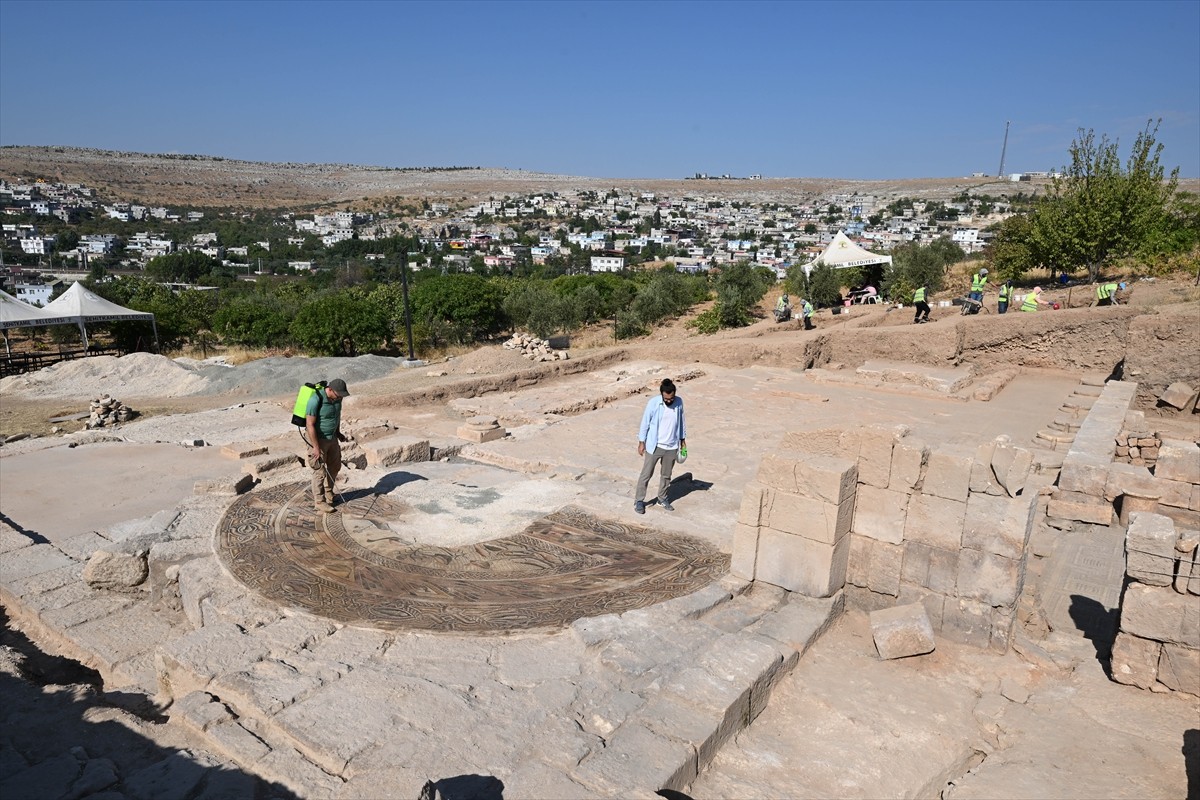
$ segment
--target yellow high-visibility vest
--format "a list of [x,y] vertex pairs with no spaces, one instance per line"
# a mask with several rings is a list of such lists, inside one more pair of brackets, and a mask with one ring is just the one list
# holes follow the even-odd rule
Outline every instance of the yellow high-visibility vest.
[[1037,302],[1035,293],[1031,293],[1025,297],[1020,310],[1023,312],[1033,312],[1037,311]]
[[1107,284],[1102,284],[1097,287],[1097,298],[1102,300],[1105,299],[1109,299],[1119,288],[1118,284],[1114,283]]
[[973,292],[983,292],[986,285],[986,278],[977,273],[972,277],[971,290]]
[[925,300],[925,295],[926,289],[923,287],[918,289],[914,292],[913,299],[913,303],[924,302]]

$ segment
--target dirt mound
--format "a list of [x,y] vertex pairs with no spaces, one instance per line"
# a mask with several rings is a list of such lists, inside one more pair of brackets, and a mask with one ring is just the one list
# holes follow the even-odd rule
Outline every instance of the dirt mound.
[[205,386],[205,378],[193,368],[173,361],[163,356],[145,353],[133,353],[123,357],[99,356],[61,362],[34,372],[0,379],[0,394],[18,394],[30,399],[66,399],[83,400],[107,394],[123,399],[127,397],[177,397],[198,393]]

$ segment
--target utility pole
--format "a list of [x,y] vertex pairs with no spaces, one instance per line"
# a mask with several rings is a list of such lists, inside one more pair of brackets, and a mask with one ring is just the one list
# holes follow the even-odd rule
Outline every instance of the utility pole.
[[404,307],[404,314],[408,352],[408,358],[401,364],[406,367],[422,366],[424,362],[417,360],[414,353],[411,318],[411,311],[409,299],[407,275],[408,267],[408,253],[406,247],[400,251],[401,269],[402,295]]
[[1009,131],[1010,121],[1006,121],[1006,125],[999,170],[998,177],[1003,178],[1004,174],[1007,140]]

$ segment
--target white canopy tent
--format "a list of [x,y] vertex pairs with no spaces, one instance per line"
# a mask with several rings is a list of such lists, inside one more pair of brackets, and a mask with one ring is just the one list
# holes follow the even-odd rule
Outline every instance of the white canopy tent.
[[32,327],[75,323],[75,319],[67,317],[61,317],[44,309],[29,305],[18,300],[0,289],[0,327],[5,343],[6,353],[11,352],[9,344],[8,331],[11,328]]
[[[146,320],[152,323],[156,348],[158,344],[157,326],[153,314],[125,308],[103,298],[84,288],[79,282],[75,282],[66,292],[46,306],[44,311],[56,318],[66,318],[66,322],[75,322],[80,328],[86,348],[88,344],[86,325],[90,322]],[[49,322],[44,324],[62,324]]]
[[892,264],[892,256],[875,254],[863,248],[848,238],[843,231],[839,231],[821,254],[803,266],[806,275],[810,275],[813,268],[821,264],[825,264],[835,269],[839,269],[863,266]]

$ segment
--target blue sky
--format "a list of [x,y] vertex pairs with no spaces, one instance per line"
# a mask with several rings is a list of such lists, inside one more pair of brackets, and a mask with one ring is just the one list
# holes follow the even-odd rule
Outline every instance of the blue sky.
[[1162,118],[1163,164],[1200,177],[1200,2],[511,2],[27,2],[0,0],[0,144],[72,145],[147,152],[194,153],[262,161],[337,162],[391,166],[495,166],[611,178],[678,178],[701,172],[778,177],[900,178],[962,175],[998,169],[1006,121],[1011,119],[1006,172],[1061,167],[1078,127],[1120,139],[1122,156],[1149,118]]

